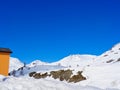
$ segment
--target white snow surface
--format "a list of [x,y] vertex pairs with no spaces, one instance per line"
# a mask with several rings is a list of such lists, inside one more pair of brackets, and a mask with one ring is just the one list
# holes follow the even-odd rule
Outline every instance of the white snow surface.
[[[120,43],[116,45],[111,49],[99,56],[89,55],[71,55],[62,59],[57,62],[51,63],[46,63],[39,60],[34,61],[30,64],[28,64],[26,68],[23,68],[23,75],[19,75],[20,71],[17,71],[18,76],[17,77],[9,76],[7,77],[0,75],[0,90],[120,90]],[[65,81],[61,81],[51,78],[53,77],[48,77],[44,79],[35,79],[28,76],[29,73],[33,71],[40,72],[48,72],[56,70],[60,70],[63,69],[70,69],[75,71],[73,71],[74,75],[77,71],[83,71],[82,75],[86,77],[88,79],[77,83],[68,83]],[[22,64],[18,59],[14,58],[11,58],[10,61],[10,71],[14,70],[14,69],[16,70],[22,66],[23,66],[23,62]]]
[[60,65],[68,67],[76,67],[81,66],[81,67],[91,64],[89,63],[93,63],[91,62],[98,56],[92,55],[81,55],[77,54],[79,55],[71,55],[64,58],[57,62],[51,63],[54,65],[55,64],[56,65]]
[[[51,79],[35,79],[27,77],[21,77],[15,78],[17,77],[11,77],[13,78],[8,77],[5,81],[1,82],[0,83],[0,90],[104,90],[102,89],[90,86],[84,86],[86,87],[78,85],[70,84],[63,82],[58,81]],[[110,89],[113,90],[115,89]]]
[[27,65],[30,67],[33,67],[39,65],[45,65],[49,64],[40,60],[36,60]]
[[14,71],[12,70],[17,70],[19,68],[23,66],[23,64],[18,58],[10,57],[10,61],[9,72]]
[[[94,63],[92,64],[97,65],[106,64],[115,63],[116,63],[119,58],[120,60],[120,43],[117,44],[111,49],[107,51],[101,55],[99,56],[95,59],[94,58]],[[109,62],[110,61],[112,62]],[[107,63],[108,62],[110,63]]]

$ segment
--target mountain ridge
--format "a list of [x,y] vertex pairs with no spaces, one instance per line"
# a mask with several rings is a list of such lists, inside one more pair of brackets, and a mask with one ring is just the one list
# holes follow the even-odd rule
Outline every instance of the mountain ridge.
[[[69,90],[75,90],[73,89],[79,90],[83,87],[80,86],[84,86],[84,88],[82,89],[89,90],[120,90],[120,49],[120,45],[119,43],[115,45],[111,48],[111,49],[98,56],[90,55],[78,55],[80,54],[75,55],[71,55],[64,58],[56,62],[52,63],[47,63],[37,60],[36,60],[25,66],[24,67],[23,63],[20,65],[23,66],[17,69],[18,70],[14,70],[9,74],[13,76],[3,77],[0,76],[0,89],[1,89],[3,85],[5,89],[3,90],[19,90],[23,89],[24,90],[24,87],[29,88],[28,90],[41,90],[42,87],[42,90],[54,90],[52,89],[58,90],[63,90],[64,87],[64,89]],[[75,82],[69,83],[63,79],[67,77],[65,76],[70,74],[68,81],[73,81]],[[17,63],[14,61],[13,65],[14,67],[14,64],[18,66],[17,64],[21,63],[19,60]],[[19,87],[20,81],[22,86],[21,85],[20,89],[16,89],[15,87]],[[34,89],[28,87],[32,85],[33,85],[32,88],[34,87]],[[2,82],[7,82],[7,84]],[[63,88],[61,89],[61,84]],[[14,59],[14,60],[18,60],[19,59]],[[33,77],[28,77],[31,76]],[[15,84],[10,84],[13,83]],[[26,83],[28,84],[23,84]],[[86,87],[89,86],[91,87]],[[12,89],[10,88],[13,87]],[[78,80],[79,78],[79,82]],[[9,84],[9,88],[8,86]]]

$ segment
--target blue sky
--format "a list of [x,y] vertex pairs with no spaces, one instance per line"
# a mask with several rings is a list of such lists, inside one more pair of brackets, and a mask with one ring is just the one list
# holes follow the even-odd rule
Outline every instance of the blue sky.
[[118,0],[27,0],[4,0],[0,0],[0,47],[10,47],[13,52],[12,57],[16,57],[20,59],[22,61],[28,63],[36,59],[38,59],[42,60],[46,62],[52,62],[60,59],[71,54],[92,54],[99,55],[105,51],[109,49],[115,44],[119,42],[120,42],[120,1]]

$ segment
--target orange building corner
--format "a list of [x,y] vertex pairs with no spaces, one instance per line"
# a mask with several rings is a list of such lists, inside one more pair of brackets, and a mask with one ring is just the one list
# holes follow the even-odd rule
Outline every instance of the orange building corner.
[[8,76],[9,70],[9,63],[10,53],[12,53],[12,51],[8,48],[0,48],[0,73],[1,75]]

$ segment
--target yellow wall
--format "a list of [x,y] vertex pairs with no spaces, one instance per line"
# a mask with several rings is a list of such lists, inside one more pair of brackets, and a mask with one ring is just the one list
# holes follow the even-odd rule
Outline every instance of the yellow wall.
[[9,61],[10,53],[8,53],[0,52],[0,74],[7,76],[8,76],[8,71],[9,73],[8,69],[9,71]]

